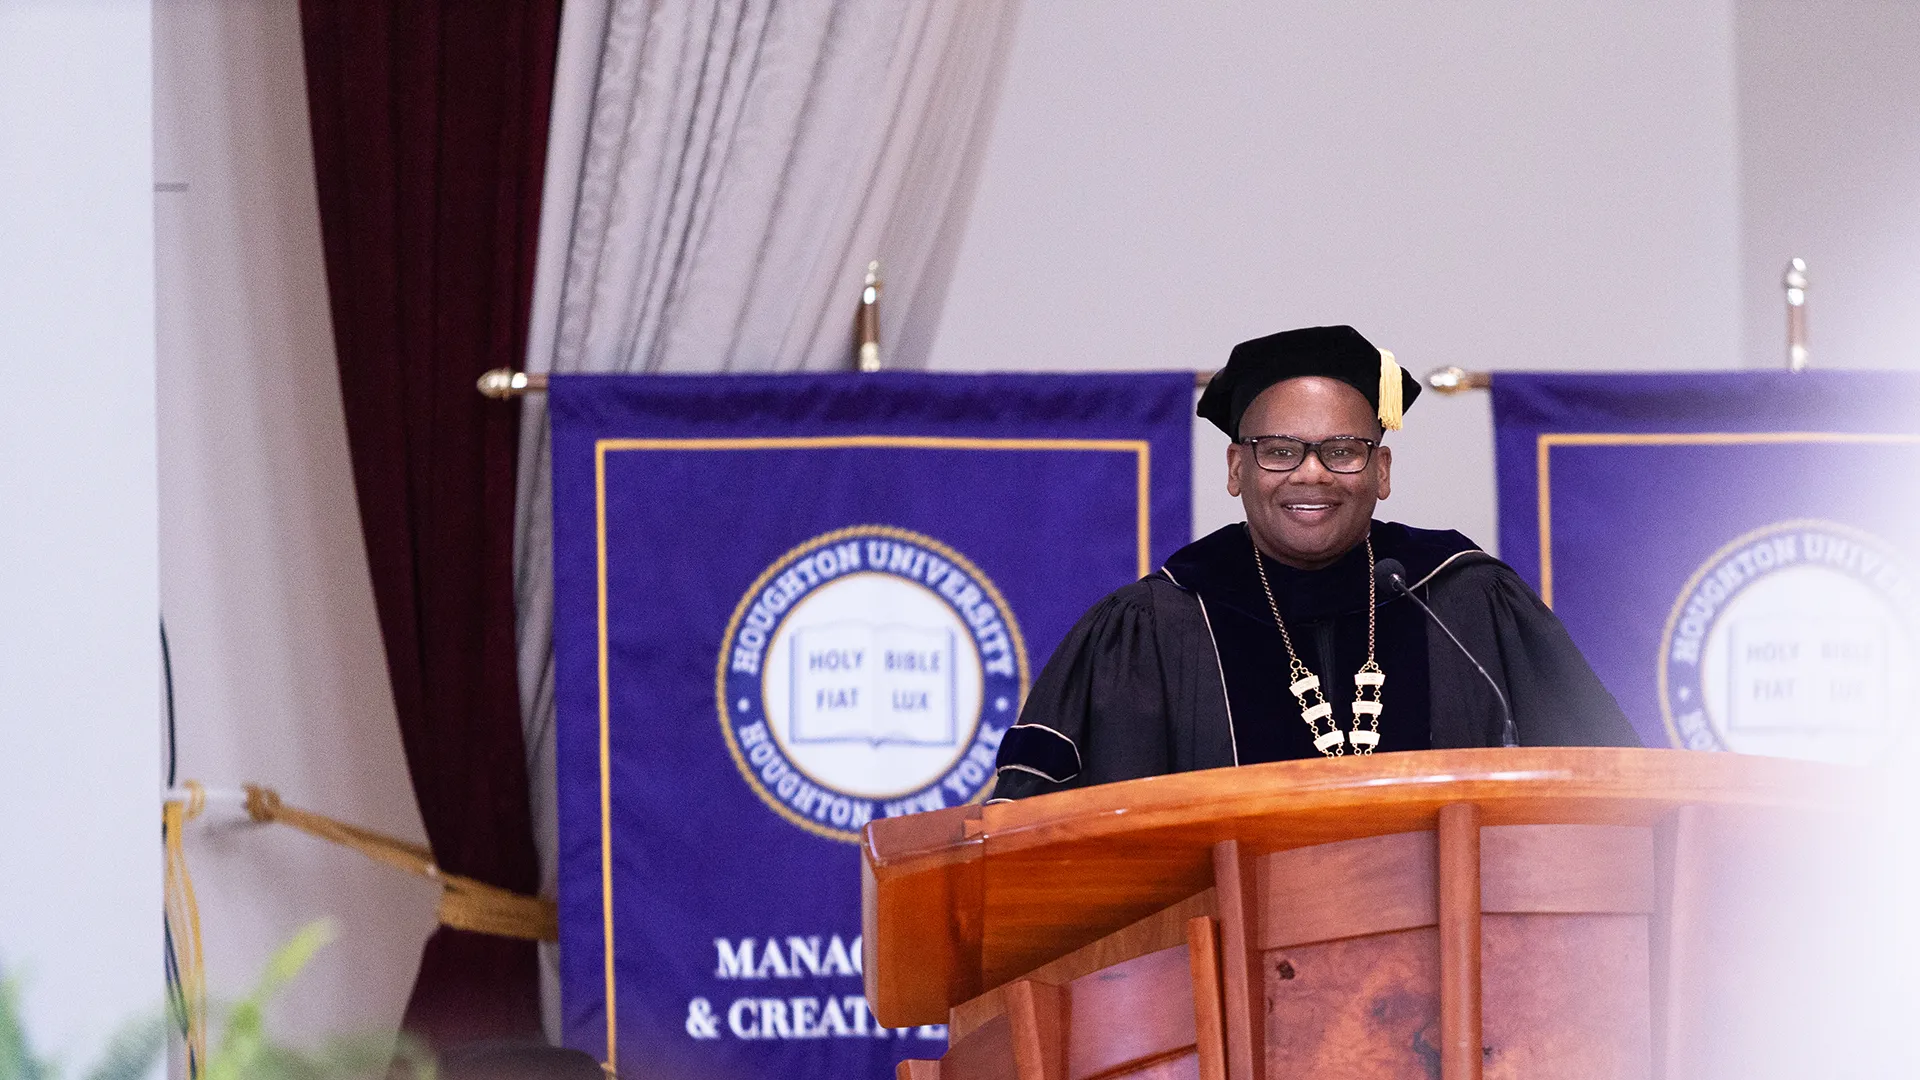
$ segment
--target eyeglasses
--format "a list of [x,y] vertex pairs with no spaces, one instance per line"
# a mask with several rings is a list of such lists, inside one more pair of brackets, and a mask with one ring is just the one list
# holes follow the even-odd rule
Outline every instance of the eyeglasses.
[[1273,435],[1242,438],[1240,442],[1249,447],[1258,466],[1265,471],[1286,473],[1293,471],[1303,464],[1309,453],[1314,454],[1329,472],[1343,474],[1359,473],[1368,466],[1378,441],[1357,436],[1337,436],[1311,443],[1288,436]]

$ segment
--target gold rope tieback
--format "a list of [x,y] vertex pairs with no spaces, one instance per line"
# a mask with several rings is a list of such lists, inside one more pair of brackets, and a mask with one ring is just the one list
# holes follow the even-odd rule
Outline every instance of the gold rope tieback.
[[439,922],[452,928],[523,940],[558,941],[557,907],[552,900],[524,895],[461,875],[444,872],[436,865],[429,848],[347,824],[326,816],[286,805],[272,788],[245,784],[247,812],[256,823],[281,823],[324,840],[357,850],[370,858],[439,883],[442,888],[438,912]]
[[184,853],[183,826],[201,813],[206,804],[205,790],[198,782],[188,781],[184,786],[189,794],[187,800],[173,799],[163,802],[163,842],[165,858],[164,910],[174,948],[179,982],[181,1019],[184,1024],[188,1074],[196,1078],[205,1064],[207,1048],[206,1023],[207,1008],[205,975],[199,909]]

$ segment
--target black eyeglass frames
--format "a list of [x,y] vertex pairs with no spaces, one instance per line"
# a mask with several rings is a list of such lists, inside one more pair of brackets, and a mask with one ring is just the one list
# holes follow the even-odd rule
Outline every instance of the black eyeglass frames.
[[1337,436],[1312,442],[1282,435],[1245,437],[1239,441],[1249,448],[1258,466],[1267,472],[1291,472],[1303,464],[1309,453],[1314,454],[1329,472],[1344,474],[1359,473],[1367,467],[1378,441],[1356,436]]

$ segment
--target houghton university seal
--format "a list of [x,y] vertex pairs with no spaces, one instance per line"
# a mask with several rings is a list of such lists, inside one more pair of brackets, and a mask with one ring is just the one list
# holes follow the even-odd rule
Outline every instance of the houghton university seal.
[[787,820],[818,835],[856,843],[867,820],[973,802],[992,784],[997,746],[1017,715],[1028,684],[1027,658],[1016,621],[994,584],[965,557],[930,537],[889,526],[864,525],[816,536],[783,555],[746,590],[731,618],[718,660],[716,692],[720,723],[741,776],[763,801]]
[[1796,519],[1741,535],[1711,556],[1684,586],[1669,616],[1662,639],[1658,671],[1662,712],[1672,744],[1690,749],[1725,750],[1839,762],[1868,762],[1908,727],[1915,659],[1915,578],[1888,544],[1867,532],[1826,521]]

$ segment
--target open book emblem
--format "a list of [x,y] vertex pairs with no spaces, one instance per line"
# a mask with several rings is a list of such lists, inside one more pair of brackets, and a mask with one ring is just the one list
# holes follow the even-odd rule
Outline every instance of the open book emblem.
[[1866,763],[1878,756],[1911,725],[1920,637],[1914,606],[1916,577],[1902,554],[1879,536],[1835,522],[1796,518],[1742,534],[1711,555],[1681,590],[1664,630],[1658,670],[1662,712],[1673,745],[1699,750],[1723,750],[1837,762]]
[[743,779],[769,807],[795,825],[826,838],[858,844],[864,826],[873,819],[946,808],[983,798],[994,779],[998,743],[1017,718],[1028,680],[1025,650],[1012,611],[987,575],[960,553],[931,537],[888,525],[857,525],[824,533],[788,551],[749,586],[734,610],[719,651],[715,698],[727,748]]
[[864,742],[873,745],[954,746],[958,739],[955,639],[951,628],[846,621],[798,629],[790,636],[790,739],[796,743]]

